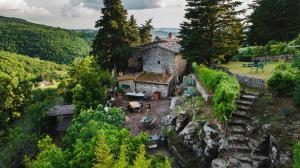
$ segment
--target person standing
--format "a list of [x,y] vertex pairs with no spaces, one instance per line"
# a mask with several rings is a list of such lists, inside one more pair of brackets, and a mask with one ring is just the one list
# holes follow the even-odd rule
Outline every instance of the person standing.
[[149,102],[147,105],[147,110],[146,115],[148,115],[151,109],[151,104]]

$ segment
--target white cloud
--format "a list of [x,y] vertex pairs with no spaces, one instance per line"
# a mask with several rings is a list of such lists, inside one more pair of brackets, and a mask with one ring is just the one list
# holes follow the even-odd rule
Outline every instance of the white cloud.
[[64,5],[61,12],[63,16],[68,17],[74,17],[87,16],[95,14],[98,11],[94,8],[92,8],[88,6],[83,2],[81,2],[78,0],[71,0],[68,4]]
[[29,4],[24,0],[0,0],[0,14],[7,13],[12,13],[30,15],[50,15],[50,12],[43,8],[39,7],[33,6]]
[[[62,14],[63,16],[72,17],[78,17],[82,16],[91,15],[95,13],[95,11],[99,11],[103,6],[103,0],[70,0],[69,3],[65,4],[63,8],[62,9]],[[171,7],[175,7],[184,6],[186,2],[185,0],[133,0],[123,0],[123,3],[126,9],[130,10],[145,9],[160,8]]]

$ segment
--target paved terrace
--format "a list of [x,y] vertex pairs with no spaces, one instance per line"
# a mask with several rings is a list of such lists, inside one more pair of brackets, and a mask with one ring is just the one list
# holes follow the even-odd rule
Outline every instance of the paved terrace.
[[[146,132],[150,134],[160,134],[161,132],[161,128],[160,130],[162,119],[163,117],[167,116],[170,112],[170,100],[161,100],[155,101],[157,100],[153,100],[149,101],[144,101],[143,104],[144,104],[142,112],[143,113],[135,112],[132,113],[126,112],[126,120],[123,126],[129,129],[132,135],[136,135],[141,132]],[[154,116],[157,118],[155,123],[153,127],[149,129],[145,129],[140,121],[146,114],[146,106],[150,101],[151,107],[151,109],[148,115]],[[118,100],[118,106],[123,107],[123,108],[128,104],[129,100],[125,99],[126,100]]]

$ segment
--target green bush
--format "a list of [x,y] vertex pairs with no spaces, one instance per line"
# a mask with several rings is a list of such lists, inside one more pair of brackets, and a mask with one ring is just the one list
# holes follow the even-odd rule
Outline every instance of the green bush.
[[300,140],[295,146],[293,153],[294,157],[293,155],[294,161],[293,168],[300,168]]
[[267,83],[268,87],[272,93],[276,96],[282,96],[291,95],[293,92],[296,85],[295,74],[292,68],[290,68],[287,64],[283,63],[279,63],[275,68],[274,72],[271,77],[267,80]]
[[220,71],[213,70],[202,66],[198,66],[197,64],[193,64],[193,68],[195,73],[197,77],[197,78],[201,80],[205,86],[205,87],[211,91],[213,91],[215,90],[217,85],[219,84],[221,80],[226,79],[230,78],[229,77],[227,73]]
[[193,71],[197,78],[202,81],[206,88],[209,89],[214,92],[214,96],[213,100],[214,104],[214,110],[217,117],[220,121],[224,122],[231,118],[231,116],[234,111],[236,107],[236,101],[238,98],[240,91],[240,87],[239,83],[237,79],[233,77],[230,77],[227,73],[220,71],[210,69],[200,65],[200,66],[194,63],[193,66]]
[[238,98],[240,90],[240,86],[236,78],[232,77],[230,77],[226,79],[222,79],[215,91],[214,97],[213,98],[214,106],[214,110],[216,115],[220,121],[224,122],[231,118],[233,112],[236,108],[236,101]]
[[263,46],[252,46],[244,48],[239,49],[239,56],[242,57],[254,57],[267,56],[280,55],[289,54],[293,54],[295,53],[295,49],[288,47],[290,46],[286,43],[270,41],[267,45]]

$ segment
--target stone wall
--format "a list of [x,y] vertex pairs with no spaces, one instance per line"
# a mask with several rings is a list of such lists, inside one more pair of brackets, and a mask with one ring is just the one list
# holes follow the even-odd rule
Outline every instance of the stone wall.
[[195,76],[195,75],[192,74],[193,81],[194,79],[196,82],[196,87],[199,92],[200,92],[202,96],[205,100],[207,102],[211,100],[212,100],[213,95],[207,91],[197,79]]
[[[117,82],[119,83],[119,88],[121,88],[125,91],[123,92],[134,92],[135,90],[135,85],[133,80],[123,80],[125,81],[121,81]],[[123,85],[127,85],[131,87],[129,89],[125,89],[123,86]]]
[[291,54],[287,54],[285,55],[269,56],[258,57],[254,57],[253,56],[252,61],[258,61],[256,60],[270,62],[274,62],[282,60],[285,61],[293,59],[293,55]]
[[163,73],[163,69],[167,69],[168,73],[173,74],[175,71],[175,54],[169,51],[158,47],[154,47],[143,51],[142,55],[143,57],[143,71],[148,72],[159,73]]
[[250,87],[255,88],[262,89],[265,85],[265,80],[251,77],[246,75],[241,75],[233,73],[231,73],[231,75],[237,77],[237,78],[239,81],[239,83]]
[[148,96],[152,96],[154,92],[158,91],[159,92],[161,93],[161,97],[163,98],[167,98],[169,94],[168,92],[169,90],[169,85],[158,84],[144,83],[140,83],[136,82],[136,92],[143,92],[145,91]]
[[237,77],[238,80],[240,84],[242,84],[249,87],[261,89],[265,87],[265,80],[256,78],[250,76],[238,74],[231,72],[228,68],[216,65],[213,65],[212,68],[214,69],[218,69],[228,73],[229,75]]

